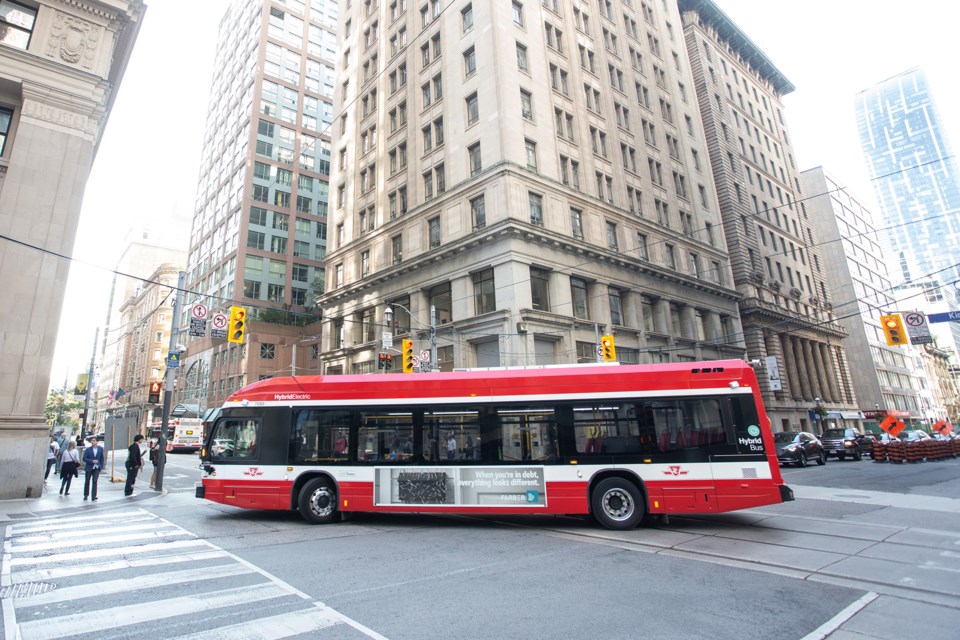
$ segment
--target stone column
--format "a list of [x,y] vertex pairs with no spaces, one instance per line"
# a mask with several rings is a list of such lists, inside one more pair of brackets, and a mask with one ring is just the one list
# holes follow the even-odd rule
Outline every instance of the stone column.
[[787,371],[787,389],[790,397],[794,399],[800,399],[802,395],[799,376],[794,354],[793,337],[787,334],[781,334],[782,353],[784,354],[784,361]]
[[798,377],[803,399],[807,401],[813,401],[815,395],[812,390],[809,372],[804,354],[802,341],[795,337],[791,339],[798,372]]
[[830,349],[828,345],[823,343],[819,343],[819,347],[822,361],[824,365],[827,385],[829,386],[831,395],[834,402],[843,402],[844,399],[836,379],[835,370],[835,363]]
[[654,307],[655,313],[654,322],[655,332],[670,336],[672,333],[670,322],[670,305],[668,300],[661,298],[654,302]]
[[807,358],[809,369],[814,375],[812,381],[812,386],[816,395],[820,397],[823,401],[833,401],[825,384],[825,375],[822,364],[819,357],[819,352],[814,342],[810,340],[804,340],[804,352]]

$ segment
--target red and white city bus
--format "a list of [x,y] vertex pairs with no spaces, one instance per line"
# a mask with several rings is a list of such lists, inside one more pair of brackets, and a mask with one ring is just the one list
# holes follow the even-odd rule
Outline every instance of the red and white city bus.
[[210,430],[202,453],[204,472],[196,497],[244,508],[298,510],[310,524],[338,521],[342,512],[390,512],[500,514],[592,514],[605,528],[634,528],[646,514],[717,513],[793,500],[793,493],[782,481],[770,428],[752,368],[742,360],[652,365],[578,366],[424,373],[409,375],[374,374],[272,378],[254,383],[232,394]]

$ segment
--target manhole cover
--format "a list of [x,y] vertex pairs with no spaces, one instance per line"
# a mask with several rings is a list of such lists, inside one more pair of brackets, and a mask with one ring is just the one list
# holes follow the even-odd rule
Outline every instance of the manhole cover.
[[57,584],[44,582],[26,582],[7,586],[0,587],[0,599],[14,598],[30,596],[45,593],[56,588]]

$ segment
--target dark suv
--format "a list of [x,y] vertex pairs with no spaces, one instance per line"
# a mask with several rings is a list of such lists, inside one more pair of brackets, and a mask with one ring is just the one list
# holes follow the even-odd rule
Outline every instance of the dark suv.
[[835,456],[840,460],[844,460],[847,455],[851,455],[853,459],[859,461],[866,454],[872,454],[874,438],[854,428],[833,428],[825,430],[821,437],[824,452],[828,456]]

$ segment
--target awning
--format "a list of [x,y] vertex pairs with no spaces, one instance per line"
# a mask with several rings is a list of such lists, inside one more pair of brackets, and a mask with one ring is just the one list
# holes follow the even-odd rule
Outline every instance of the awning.
[[835,419],[858,420],[864,419],[863,413],[859,411],[828,411],[826,415],[826,419]]

